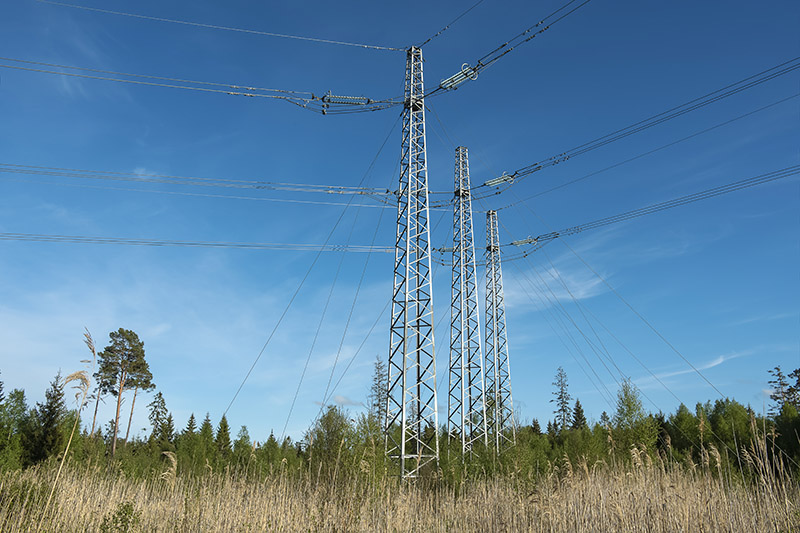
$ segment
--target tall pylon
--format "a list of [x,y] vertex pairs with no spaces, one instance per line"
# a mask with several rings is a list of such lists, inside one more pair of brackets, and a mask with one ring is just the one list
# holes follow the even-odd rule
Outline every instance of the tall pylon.
[[423,73],[422,50],[413,46],[407,52],[404,101],[400,179],[398,193],[397,228],[390,333],[386,416],[385,425],[387,455],[398,461],[402,478],[416,478],[426,465],[439,463],[438,423],[430,246]]
[[471,453],[476,442],[488,446],[485,395],[485,387],[477,288],[468,152],[466,147],[457,147],[455,153],[454,221],[453,238],[451,306],[450,349],[448,393],[448,413],[447,430],[450,438],[460,440],[463,454]]
[[503,287],[500,252],[497,212],[491,209],[487,214],[486,279],[486,315],[485,336],[486,358],[487,414],[489,430],[497,453],[515,443],[515,429],[511,388],[511,377],[506,330]]

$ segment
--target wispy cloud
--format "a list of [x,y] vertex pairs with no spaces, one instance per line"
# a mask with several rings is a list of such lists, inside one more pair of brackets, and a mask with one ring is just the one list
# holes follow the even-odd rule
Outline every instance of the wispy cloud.
[[742,319],[729,323],[729,326],[739,326],[752,323],[779,320],[787,318],[800,318],[800,314],[796,312],[790,312],[786,313],[781,313],[768,315],[754,316]]
[[694,369],[692,368],[685,368],[678,370],[657,373],[652,376],[649,375],[635,379],[634,381],[638,387],[645,388],[653,386],[659,380],[664,380],[674,377],[693,373],[717,367],[731,360],[756,354],[758,350],[754,349],[732,352],[721,354],[710,360],[700,365],[695,365]]
[[586,269],[568,268],[551,266],[544,269],[532,267],[525,270],[515,268],[505,276],[509,282],[504,287],[506,308],[509,309],[520,306],[530,306],[532,302],[537,302],[543,308],[558,304],[589,299],[605,292],[607,288],[600,278]]
[[346,396],[342,395],[333,395],[333,402],[340,406],[363,406],[363,402],[354,401]]

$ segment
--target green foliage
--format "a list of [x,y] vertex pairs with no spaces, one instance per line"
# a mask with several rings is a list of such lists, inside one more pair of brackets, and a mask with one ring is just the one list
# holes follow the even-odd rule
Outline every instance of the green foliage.
[[797,408],[791,403],[787,402],[782,407],[781,411],[775,419],[776,441],[778,448],[793,458],[800,459],[800,415]]
[[64,396],[64,384],[59,371],[45,393],[45,402],[36,404],[24,421],[21,433],[22,444],[25,451],[23,461],[25,465],[37,464],[62,451],[66,443],[68,429],[65,424],[67,411]]
[[351,427],[346,414],[342,408],[335,406],[329,406],[306,434],[305,439],[308,444],[310,456],[316,465],[320,465],[322,469],[329,471],[334,470],[337,464],[347,460],[351,449],[350,444],[354,436],[353,428]]
[[[637,389],[629,382],[622,383],[613,419],[589,429],[581,401],[572,403],[567,427],[556,420],[549,421],[546,435],[536,419],[517,430],[517,443],[497,456],[491,446],[476,445],[466,456],[462,456],[460,443],[429,427],[425,431],[426,436],[439,439],[441,459],[438,469],[432,467],[426,475],[442,479],[455,490],[468,478],[511,474],[525,480],[570,468],[606,462],[618,463],[631,461],[630,447],[645,447],[651,454],[666,452],[676,463],[701,465],[715,449],[719,451],[720,460],[747,479],[752,468],[740,451],[754,440],[754,427],[768,434],[769,454],[785,452],[796,461],[800,461],[800,414],[788,400],[773,419],[758,418],[750,408],[729,399],[699,404],[692,410],[681,404],[673,413],[652,415],[644,410]],[[241,428],[232,443],[227,419],[223,416],[215,431],[208,413],[199,426],[193,414],[178,435],[162,394],[157,394],[150,406],[153,431],[146,439],[136,437],[120,446],[109,471],[129,477],[146,478],[161,474],[165,467],[163,451],[175,451],[176,475],[203,476],[234,470],[255,480],[274,475],[310,476],[330,480],[345,477],[379,481],[396,471],[396,465],[385,457],[383,432],[379,419],[368,410],[353,417],[339,407],[328,406],[305,434],[304,443],[295,443],[289,438],[280,441],[271,433],[264,443],[254,443],[246,426]],[[41,446],[47,420],[56,420],[64,435],[71,426],[77,413],[65,409],[62,383],[57,378],[47,391],[45,402],[28,410],[23,390],[13,389],[0,404],[0,470],[19,469],[62,452],[64,448]],[[104,433],[109,439],[91,438],[84,432],[75,436],[70,453],[70,463],[98,465],[108,460],[115,423],[113,418]],[[41,457],[35,459],[30,450],[44,450]]]
[[141,512],[136,510],[132,502],[121,502],[115,510],[104,517],[100,527],[101,533],[127,533],[135,530],[141,520]]
[[14,389],[8,395],[0,406],[0,470],[13,470],[23,467],[23,449],[21,431],[26,422],[28,409],[25,398],[24,391],[20,389]]
[[233,444],[233,453],[235,460],[238,464],[246,464],[249,460],[252,449],[252,442],[248,430],[246,426],[242,426],[239,431],[236,439]]
[[617,442],[618,448],[623,454],[627,454],[632,446],[636,445],[643,446],[649,450],[654,450],[658,434],[658,426],[654,418],[645,412],[637,389],[628,378],[622,382],[617,398],[616,411],[613,418],[613,436]]

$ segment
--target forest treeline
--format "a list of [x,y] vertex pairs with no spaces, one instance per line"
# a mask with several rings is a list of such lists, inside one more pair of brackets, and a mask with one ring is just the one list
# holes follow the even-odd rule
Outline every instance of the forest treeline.
[[[193,414],[178,428],[161,391],[153,393],[147,405],[150,427],[147,436],[129,434],[137,397],[157,389],[144,354],[144,346],[133,331],[121,329],[110,334],[110,344],[98,354],[88,333],[86,337],[95,370],[55,376],[45,393],[45,400],[29,407],[24,390],[16,388],[6,393],[0,381],[0,471],[16,470],[62,459],[66,450],[68,461],[74,465],[106,465],[129,476],[148,476],[166,471],[178,476],[230,471],[261,476],[277,472],[359,472],[364,475],[383,475],[395,466],[385,459],[380,413],[385,403],[385,366],[377,359],[372,384],[365,384],[367,411],[354,415],[337,406],[325,406],[300,441],[270,435],[266,442],[253,442],[245,425],[233,433],[224,415],[216,421],[207,413],[200,419]],[[537,419],[515,428],[516,444],[497,455],[489,448],[476,448],[463,458],[459,439],[448,436],[442,427],[436,434],[440,440],[440,473],[446,476],[511,472],[532,477],[566,461],[585,464],[627,462],[648,457],[683,464],[689,469],[711,465],[744,476],[753,463],[747,451],[757,439],[767,440],[767,450],[797,475],[800,457],[800,367],[787,374],[778,366],[768,372],[772,403],[769,412],[763,415],[732,399],[710,401],[690,408],[682,404],[672,414],[646,412],[637,389],[631,381],[621,382],[613,413],[603,413],[598,421],[590,424],[579,399],[570,396],[566,372],[560,367],[553,382],[553,417],[543,427]],[[104,425],[97,421],[97,406],[105,396],[114,400],[115,417]]]

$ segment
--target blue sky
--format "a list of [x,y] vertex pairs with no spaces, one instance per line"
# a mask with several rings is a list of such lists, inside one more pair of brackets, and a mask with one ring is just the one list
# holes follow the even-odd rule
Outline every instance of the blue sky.
[[[718,394],[620,299],[620,295],[723,394],[762,410],[770,367],[800,367],[800,182],[794,177],[565,238],[504,266],[513,395],[522,421],[551,417],[551,384],[558,365],[566,369],[571,389],[593,420],[610,407],[620,374],[631,377],[647,396],[645,407],[655,411],[717,398]],[[454,146],[469,148],[473,185],[546,158],[799,56],[798,2],[647,2],[594,0],[458,89],[428,100],[427,139],[430,189],[452,191]],[[314,260],[315,252],[162,247],[0,241],[0,369],[7,388],[21,387],[37,402],[55,373],[76,371],[87,352],[81,338],[85,326],[104,347],[111,329],[131,328],[142,337],[155,379],[180,427],[192,412],[218,421]],[[280,101],[111,82],[0,68],[0,163],[215,178],[395,188],[400,147],[399,109],[324,117]],[[188,26],[89,11],[26,0],[12,0],[0,6],[0,57],[237,85],[385,98],[402,95],[405,53]],[[394,246],[394,211],[360,196],[345,210],[346,196],[105,181],[0,172],[0,232],[205,241],[301,243]],[[232,426],[248,425],[252,438],[264,440],[271,430],[300,438],[316,413],[336,361],[333,383],[356,353],[332,400],[357,413],[365,400],[375,357],[387,357],[391,254],[322,253],[228,414]],[[668,148],[500,212],[502,242],[533,236],[798,164],[800,98],[794,98]],[[135,2],[84,0],[80,5],[238,28],[400,48],[425,40],[472,4],[447,1],[412,9],[376,2]],[[796,71],[527,177],[502,194],[475,203],[476,242],[483,249],[486,210],[499,208],[800,93],[800,72]],[[432,87],[559,7],[561,2],[484,1],[424,48],[426,86]],[[446,377],[450,271],[439,266],[434,277],[438,374]],[[450,244],[452,213],[431,211],[433,246]],[[318,327],[319,333],[290,420],[287,415]],[[145,397],[135,417],[134,432],[146,427]],[[343,342],[344,326],[357,291],[358,299]],[[571,321],[605,354],[597,356]],[[104,422],[113,415],[110,402],[101,408]]]

